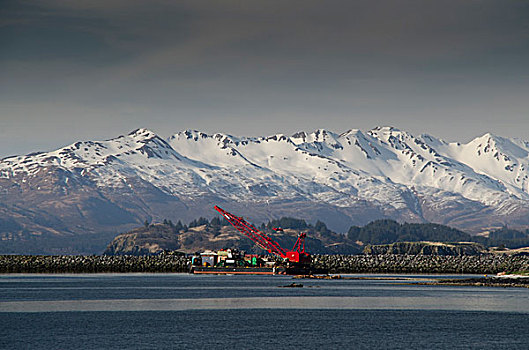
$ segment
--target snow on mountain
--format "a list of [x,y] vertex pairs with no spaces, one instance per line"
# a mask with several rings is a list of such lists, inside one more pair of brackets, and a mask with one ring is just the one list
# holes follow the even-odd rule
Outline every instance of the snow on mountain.
[[525,141],[500,137],[488,133],[473,140],[467,144],[452,143],[440,148],[442,152],[456,160],[472,168],[476,173],[484,175],[497,181],[503,186],[509,194],[521,199],[526,199],[529,192],[529,171],[528,167],[529,161],[529,143]]
[[397,184],[389,184],[383,179],[379,179],[368,174],[361,174],[344,161],[334,158],[334,152],[341,147],[338,134],[320,130],[305,136],[305,142],[300,138],[291,138],[284,135],[277,135],[266,137],[237,139],[221,134],[211,135],[188,131],[174,135],[169,140],[169,144],[179,153],[187,158],[209,163],[222,168],[231,168],[233,178],[244,177],[243,181],[248,191],[236,194],[235,198],[254,198],[259,201],[264,196],[281,200],[302,197],[308,200],[328,202],[338,206],[347,206],[360,199],[382,202],[397,208],[406,206],[401,197],[406,188]]
[[344,204],[358,199],[375,200],[394,207],[410,204],[402,197],[411,188],[432,188],[459,194],[465,198],[488,205],[500,207],[513,199],[525,201],[529,199],[527,183],[527,165],[529,161],[524,143],[497,138],[493,146],[484,146],[483,138],[492,139],[491,135],[479,138],[466,145],[450,144],[427,135],[416,137],[410,134],[391,127],[382,127],[371,130],[365,134],[358,130],[351,130],[340,135],[324,130],[318,130],[310,134],[299,132],[290,137],[278,135],[270,137],[236,139],[226,135],[207,135],[202,133],[186,131],[170,138],[169,143],[175,150],[188,158],[223,167],[251,168],[255,174],[268,171],[301,188],[306,188],[314,196],[321,192],[319,199]]
[[359,199],[376,200],[388,205],[397,207],[408,204],[399,198],[411,188],[428,187],[459,194],[468,199],[496,206],[509,199],[529,200],[529,142],[507,139],[487,134],[464,145],[444,142],[427,135],[415,136],[391,127],[379,127],[364,133],[358,130],[350,130],[340,135],[326,130],[318,130],[312,133],[299,132],[290,137],[283,135],[253,138],[241,138],[220,134],[209,135],[201,132],[189,130],[175,134],[165,141],[149,130],[140,129],[111,140],[79,142],[52,152],[31,154],[3,159],[0,165],[0,177],[8,178],[23,174],[27,176],[36,175],[43,167],[58,167],[78,176],[90,177],[100,186],[127,187],[126,180],[132,175],[138,176],[169,193],[192,192],[223,192],[222,187],[240,187],[241,195],[254,197],[269,196],[275,197],[303,196],[330,202],[345,203]]
[[[355,129],[339,134],[322,129],[309,133],[301,131],[290,136],[281,134],[264,137],[236,137],[219,133],[211,134],[190,130],[177,133],[165,140],[148,130],[138,129],[127,135],[104,141],[82,141],[53,151],[5,158],[0,163],[0,194],[8,204],[26,196],[36,197],[46,189],[45,183],[54,183],[47,193],[55,197],[60,190],[65,197],[55,200],[61,203],[73,190],[72,186],[89,187],[98,193],[99,198],[126,211],[141,222],[141,215],[156,216],[152,209],[153,203],[180,203],[179,211],[200,208],[214,200],[239,204],[257,218],[277,216],[288,207],[290,214],[304,217],[304,209],[313,206],[313,217],[324,207],[355,224],[367,218],[392,217],[401,220],[443,222],[463,228],[511,223],[529,225],[526,217],[529,200],[529,142],[486,134],[465,144],[449,143],[429,135],[416,135],[390,127],[378,127],[366,132]],[[54,173],[52,179],[45,176]]]

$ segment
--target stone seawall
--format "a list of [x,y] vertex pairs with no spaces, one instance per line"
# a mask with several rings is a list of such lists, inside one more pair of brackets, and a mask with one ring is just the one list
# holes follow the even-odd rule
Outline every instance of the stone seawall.
[[0,256],[0,273],[108,273],[112,272],[116,273],[133,272],[188,272],[188,260],[185,256],[169,255],[145,256],[30,256],[8,255],[6,256]]
[[400,255],[389,254],[385,255],[319,255],[313,257],[315,267],[327,268],[332,273],[452,273],[475,274],[491,274],[506,271],[529,271],[529,256],[512,256],[487,254],[487,255],[453,256],[413,255]]
[[[314,256],[314,267],[327,269],[332,273],[454,273],[477,274],[494,274],[500,272],[529,271],[529,256],[484,255],[474,256],[442,256],[420,255],[398,255],[389,254],[385,255],[320,255]],[[187,272],[189,259],[183,256],[171,255],[143,256],[28,256],[9,255],[0,257],[0,273],[88,273],[129,272]]]
[[426,255],[449,256],[480,255],[484,253],[485,247],[480,244],[468,242],[462,243],[419,242],[394,242],[396,243],[381,245],[369,245],[364,248],[364,254],[373,255],[395,254],[402,255]]

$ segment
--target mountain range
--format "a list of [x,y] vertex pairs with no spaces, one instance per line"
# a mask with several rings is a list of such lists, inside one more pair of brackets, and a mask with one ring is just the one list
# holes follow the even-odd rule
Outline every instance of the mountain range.
[[0,253],[101,253],[114,236],[149,221],[159,222],[164,219],[189,221],[200,216],[211,217],[216,215],[214,204],[257,223],[283,216],[302,218],[310,222],[322,219],[333,231],[344,232],[352,225],[363,225],[375,219],[389,218],[404,222],[432,222],[453,226],[473,234],[508,225],[512,227],[529,227],[529,141],[506,138],[487,133],[467,143],[448,142],[426,134],[416,136],[392,127],[377,127],[365,132],[355,128],[340,134],[321,129],[311,133],[299,132],[289,136],[281,134],[264,137],[238,137],[187,130],[165,139],[144,128],[106,141],[81,141],[54,151],[7,157],[0,162]]

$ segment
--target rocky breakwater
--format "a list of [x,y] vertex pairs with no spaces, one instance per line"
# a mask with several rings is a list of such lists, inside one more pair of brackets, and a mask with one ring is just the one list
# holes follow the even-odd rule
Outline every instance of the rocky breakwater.
[[473,255],[479,255],[485,253],[485,247],[480,244],[471,242],[446,243],[422,241],[424,242],[396,242],[391,244],[375,245],[369,245],[364,248],[364,254],[374,255],[387,254],[414,255],[446,255],[450,256]]
[[[372,255],[365,254],[361,255],[313,255],[313,266],[317,269],[325,269],[332,273],[445,273],[468,274],[494,274],[502,272],[529,271],[529,255],[522,256],[499,254],[465,255],[457,256],[439,255],[382,254]],[[0,273],[109,273],[146,272],[188,272],[189,258],[175,254],[159,254],[161,255],[137,256],[126,255],[120,256],[38,256],[6,255],[0,256]]]
[[185,256],[168,254],[162,254],[154,256],[63,256],[40,256],[6,255],[0,256],[0,273],[113,273],[136,272],[188,272],[188,260]]
[[365,254],[363,255],[322,255],[314,256],[313,263],[316,268],[324,268],[328,269],[330,273],[446,273],[469,274],[493,274],[506,271],[529,271],[529,256],[496,255],[492,254],[452,256],[390,254],[369,255]]

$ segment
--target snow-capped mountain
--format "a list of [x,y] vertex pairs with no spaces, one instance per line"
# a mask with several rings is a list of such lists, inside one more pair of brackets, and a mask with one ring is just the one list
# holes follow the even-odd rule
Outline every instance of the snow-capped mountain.
[[218,204],[257,222],[280,216],[293,216],[310,220],[323,219],[331,228],[343,232],[352,224],[363,224],[374,219],[387,217],[403,221],[429,221],[451,225],[473,232],[506,224],[517,226],[529,225],[529,142],[486,134],[466,144],[449,143],[428,135],[415,135],[390,127],[378,127],[366,132],[354,129],[341,134],[319,129],[311,133],[299,132],[290,136],[280,134],[266,137],[235,137],[223,134],[210,134],[189,130],[178,133],[165,140],[148,130],[140,129],[111,140],[78,142],[52,152],[31,154],[5,158],[0,163],[0,236],[4,242],[24,241],[37,235],[49,236],[82,234],[107,232],[113,234],[149,219],[190,220],[199,216],[215,216],[212,206]]

